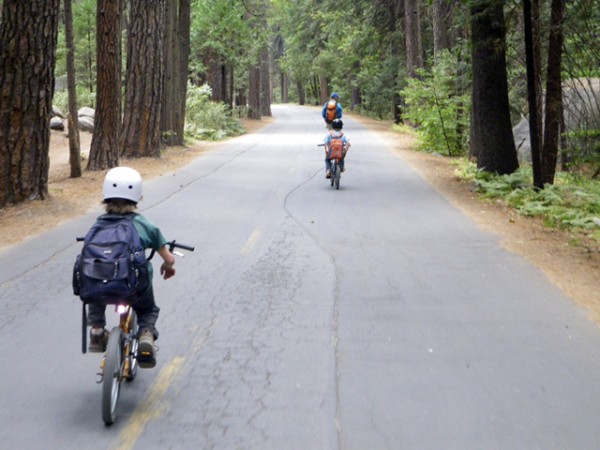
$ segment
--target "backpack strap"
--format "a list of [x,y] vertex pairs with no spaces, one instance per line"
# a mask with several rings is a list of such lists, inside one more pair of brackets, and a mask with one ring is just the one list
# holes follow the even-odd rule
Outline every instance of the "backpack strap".
[[110,221],[117,221],[125,219],[128,219],[132,221],[139,214],[134,212],[129,212],[131,213],[123,214],[113,214],[107,213],[103,214],[96,219],[99,221],[103,220]]

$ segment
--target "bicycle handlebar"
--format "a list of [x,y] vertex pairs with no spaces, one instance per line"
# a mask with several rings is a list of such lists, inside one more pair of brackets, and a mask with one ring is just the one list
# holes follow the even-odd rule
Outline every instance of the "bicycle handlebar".
[[[194,252],[195,248],[196,247],[183,244],[176,242],[176,240],[173,240],[166,243],[168,247],[170,252],[173,252],[174,249],[177,248],[184,250],[190,251]],[[153,248],[151,252],[147,260],[148,260],[152,259],[155,253],[156,252]],[[85,240],[85,238],[80,236],[76,237],[76,242],[81,242]]]
[[178,243],[174,240],[167,243],[171,252],[176,248],[181,248],[179,249],[190,251],[194,251],[195,247],[184,244],[182,244]]

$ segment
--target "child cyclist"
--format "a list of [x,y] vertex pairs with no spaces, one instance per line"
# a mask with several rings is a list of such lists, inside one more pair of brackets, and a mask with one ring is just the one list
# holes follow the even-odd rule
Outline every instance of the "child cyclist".
[[324,138],[325,156],[326,178],[331,178],[331,168],[330,153],[333,140],[340,140],[342,145],[342,158],[339,162],[341,171],[344,172],[345,168],[344,159],[351,145],[349,140],[342,131],[343,123],[341,119],[334,119],[332,122],[332,128]]
[[[142,198],[142,178],[136,170],[126,167],[118,167],[110,170],[106,175],[103,186],[103,202],[105,206],[106,213],[112,215],[132,215],[133,224],[139,235],[142,246],[146,249],[153,249],[164,259],[159,271],[165,280],[175,275],[174,264],[175,260],[174,255],[168,250],[167,241],[159,229],[147,218],[134,212],[138,203]],[[155,302],[152,285],[152,265],[147,261],[150,281],[147,288],[138,295],[132,306],[138,316],[139,334],[138,353],[145,355],[143,359],[139,359],[140,367],[147,368],[154,367],[156,363],[155,357],[154,340],[158,338],[158,332],[155,327],[159,313],[159,309]],[[108,332],[105,328],[105,306],[89,303],[88,308],[88,321],[91,326],[89,346],[88,351],[93,352],[101,352],[105,351],[108,339]]]

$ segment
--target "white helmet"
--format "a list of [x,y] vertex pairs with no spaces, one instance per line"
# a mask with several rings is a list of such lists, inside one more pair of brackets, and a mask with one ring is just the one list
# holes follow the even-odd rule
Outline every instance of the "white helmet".
[[103,188],[103,200],[120,198],[132,201],[138,203],[142,197],[142,178],[138,171],[134,169],[126,167],[117,167],[108,171],[105,177]]

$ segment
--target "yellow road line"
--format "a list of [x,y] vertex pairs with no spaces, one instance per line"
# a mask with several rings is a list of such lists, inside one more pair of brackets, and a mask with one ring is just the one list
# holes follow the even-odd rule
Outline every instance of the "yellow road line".
[[143,432],[148,422],[159,417],[164,413],[165,409],[162,405],[163,398],[168,388],[175,380],[179,374],[186,358],[182,357],[176,357],[162,369],[150,389],[147,398],[140,405],[133,414],[125,428],[121,431],[116,448],[120,450],[129,450],[133,448],[139,437]]
[[247,254],[251,252],[255,245],[258,241],[262,233],[262,229],[258,226],[251,234],[245,244],[242,248],[240,252],[242,254]]

